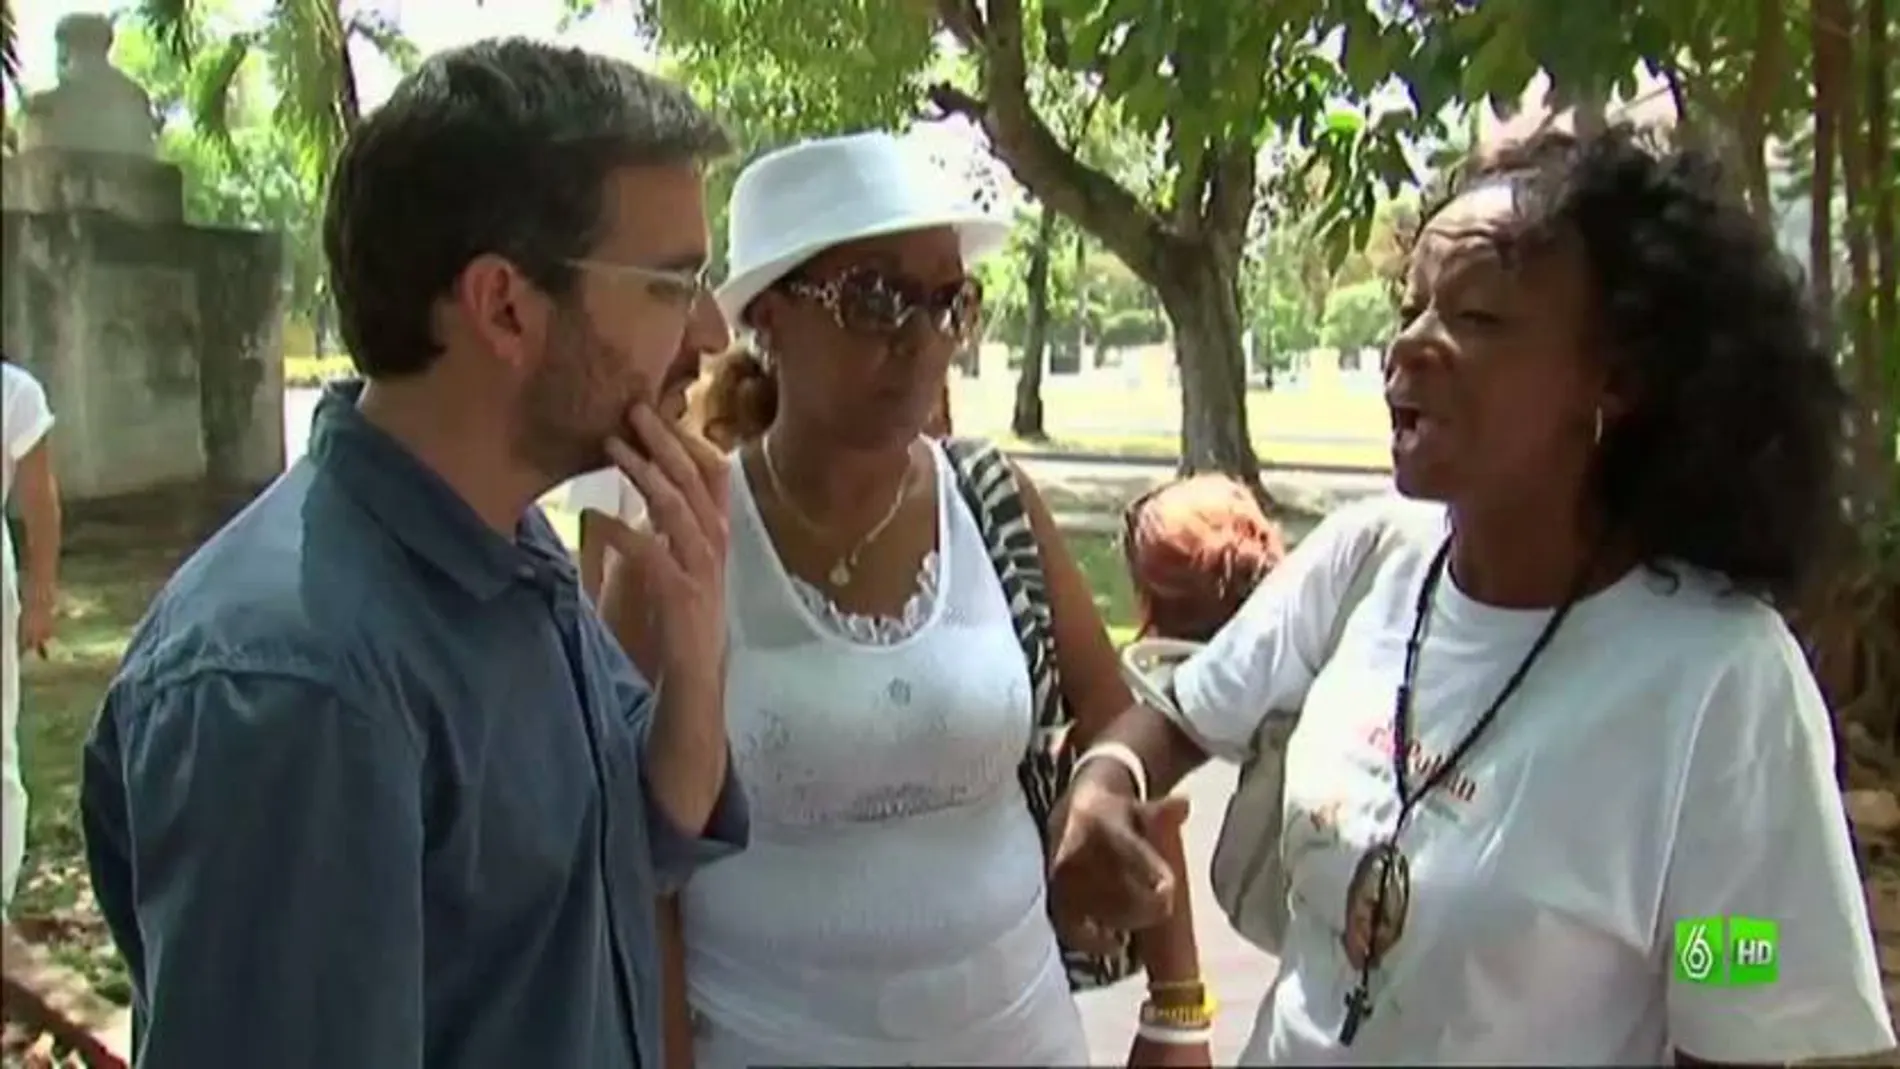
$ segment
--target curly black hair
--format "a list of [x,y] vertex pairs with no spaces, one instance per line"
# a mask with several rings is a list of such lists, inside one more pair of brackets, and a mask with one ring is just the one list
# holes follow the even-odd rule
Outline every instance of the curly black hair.
[[1421,216],[1420,231],[1451,200],[1476,187],[1504,183],[1514,191],[1519,219],[1502,243],[1510,256],[1566,236],[1581,248],[1598,303],[1598,348],[1630,410],[1607,426],[1600,449],[1597,489],[1608,519],[1658,572],[1677,562],[1721,575],[1737,590],[1783,604],[1798,597],[1842,529],[1841,477],[1846,400],[1830,339],[1797,263],[1782,252],[1768,223],[1752,214],[1716,156],[1621,124],[1587,135],[1548,130],[1473,158],[1452,172]]

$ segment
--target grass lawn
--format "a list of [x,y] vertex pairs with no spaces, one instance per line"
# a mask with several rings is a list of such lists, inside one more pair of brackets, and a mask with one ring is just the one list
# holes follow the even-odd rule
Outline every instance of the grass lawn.
[[77,808],[80,750],[102,695],[138,619],[167,576],[225,513],[213,502],[182,504],[175,500],[136,503],[72,526],[63,559],[61,621],[48,659],[26,658],[22,668],[22,701],[19,726],[23,778],[30,797],[26,864],[10,910],[12,925],[23,938],[50,946],[60,962],[80,971],[101,995],[122,1003],[130,997],[120,965],[96,909],[87,880]]
[[[1133,387],[1105,375],[1055,377],[1044,387],[1045,425],[1053,437],[1047,442],[1016,442],[1009,433],[1016,376],[999,369],[980,377],[953,380],[952,412],[959,432],[991,437],[1021,449],[1137,457],[1173,458],[1179,454],[1180,396],[1174,387]],[[1249,423],[1260,459],[1277,465],[1385,469],[1390,465],[1388,416],[1380,394],[1322,382],[1305,389],[1278,391],[1250,390],[1247,401]],[[299,386],[352,373],[348,357],[286,357],[286,380]]]
[[[77,810],[80,751],[105,687],[136,624],[153,594],[223,513],[211,505],[203,509],[145,508],[127,516],[75,523],[65,554],[60,628],[49,660],[30,659],[24,666],[20,737],[24,776],[31,799],[27,861],[12,911],[15,928],[25,939],[51,946],[58,961],[80,971],[101,995],[122,1003],[130,999],[126,979],[90,895]],[[1097,600],[1119,642],[1132,634],[1131,596],[1117,546],[1105,535],[1076,535],[1070,542],[1097,593]],[[551,509],[554,524],[571,543],[576,531],[573,514]]]

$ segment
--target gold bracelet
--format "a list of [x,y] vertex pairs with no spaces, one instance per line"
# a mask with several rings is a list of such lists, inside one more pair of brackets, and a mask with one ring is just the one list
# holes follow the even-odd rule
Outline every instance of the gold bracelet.
[[1175,981],[1151,982],[1148,988],[1148,1001],[1157,1006],[1175,1008],[1200,1006],[1207,1000],[1208,994],[1204,981],[1198,979],[1189,981]]
[[1167,1028],[1198,1030],[1211,1027],[1217,1007],[1216,1003],[1209,995],[1196,1005],[1181,1007],[1157,1007],[1152,1001],[1143,1003],[1140,1013],[1140,1023]]

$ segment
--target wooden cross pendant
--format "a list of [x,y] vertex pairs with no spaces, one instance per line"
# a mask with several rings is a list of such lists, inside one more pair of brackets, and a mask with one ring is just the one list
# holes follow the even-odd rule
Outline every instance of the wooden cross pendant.
[[1346,1013],[1342,1025],[1339,1038],[1342,1046],[1351,1046],[1364,1021],[1372,1016],[1372,1002],[1366,985],[1361,983],[1355,985],[1345,998]]

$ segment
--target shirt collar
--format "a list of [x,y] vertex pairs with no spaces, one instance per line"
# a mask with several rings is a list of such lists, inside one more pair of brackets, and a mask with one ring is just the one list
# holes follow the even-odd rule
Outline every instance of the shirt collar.
[[519,521],[515,541],[497,534],[459,493],[391,436],[369,422],[357,407],[364,383],[354,380],[327,386],[314,414],[308,453],[312,463],[330,476],[404,547],[448,577],[478,600],[490,600],[515,582],[551,577],[574,581],[574,565],[545,517],[534,507]]

